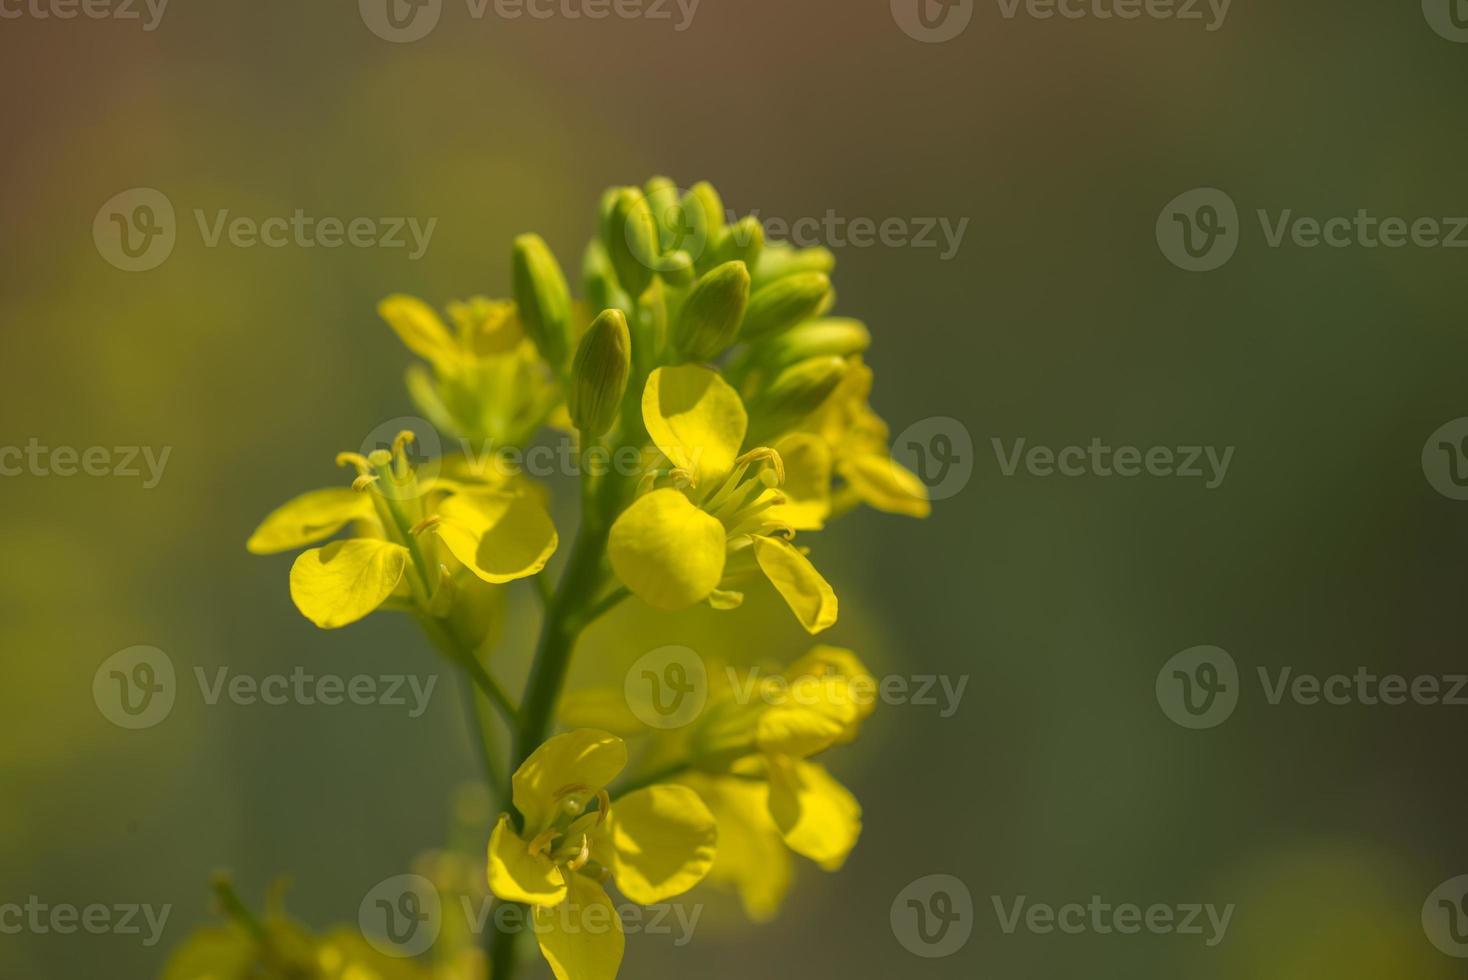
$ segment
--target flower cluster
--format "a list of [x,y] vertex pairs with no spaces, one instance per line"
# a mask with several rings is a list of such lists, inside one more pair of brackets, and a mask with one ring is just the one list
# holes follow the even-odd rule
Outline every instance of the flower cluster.
[[[772,917],[789,886],[792,851],[833,872],[844,863],[861,833],[861,806],[815,757],[854,738],[871,708],[852,694],[872,681],[854,652],[822,645],[786,668],[781,681],[809,689],[797,703],[749,695],[715,682],[697,719],[673,732],[642,726],[618,691],[562,690],[578,637],[596,619],[630,596],[656,611],[737,610],[751,589],[772,588],[809,635],[828,630],[839,618],[836,589],[810,558],[810,537],[861,503],[893,515],[927,516],[924,484],[890,457],[887,427],[870,406],[869,330],[859,321],[832,316],[834,256],[827,250],[767,242],[756,218],[727,221],[722,200],[707,183],[683,193],[665,178],[612,189],[602,199],[599,228],[581,262],[584,301],[574,300],[562,268],[543,239],[525,234],[513,243],[513,299],[474,298],[447,306],[446,319],[418,299],[394,295],[380,305],[381,316],[422,363],[408,371],[408,391],[428,422],[464,449],[423,466],[412,458],[413,433],[337,458],[356,472],[349,486],[310,491],[269,514],[247,543],[257,555],[305,548],[290,570],[290,596],[301,613],[320,628],[341,628],[383,608],[407,611],[505,719],[513,745],[485,747],[486,780],[504,809],[488,836],[487,884],[498,900],[526,907],[541,951],[559,980],[612,980],[621,964],[623,930],[566,927],[593,910],[615,923],[608,885],[634,903],[657,903],[706,881],[738,892],[751,919]],[[581,470],[580,518],[553,586],[547,570],[560,544],[544,488],[506,462],[545,429],[638,463],[633,472]],[[494,678],[493,641],[507,583],[533,576],[544,603],[541,633],[525,690],[512,699]],[[471,974],[509,980],[517,964],[516,933],[492,931]],[[396,975],[363,966],[360,976]]]

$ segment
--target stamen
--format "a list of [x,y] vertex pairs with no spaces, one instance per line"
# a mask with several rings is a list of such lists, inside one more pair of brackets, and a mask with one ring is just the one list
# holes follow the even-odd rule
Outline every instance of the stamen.
[[350,452],[340,452],[335,459],[336,465],[340,467],[351,465],[358,469],[359,473],[366,475],[370,474],[372,468],[367,458],[358,453]]
[[547,852],[556,835],[556,830],[553,828],[547,828],[538,835],[530,842],[528,850],[532,856],[539,856]]
[[567,863],[567,867],[574,872],[585,866],[590,859],[589,839],[583,834],[581,842],[579,853]]
[[768,447],[756,447],[739,458],[735,463],[765,463],[772,467],[777,479],[777,485],[783,484],[785,480],[785,471],[782,458],[776,449]]
[[609,817],[610,811],[610,799],[609,792],[604,789],[597,792],[597,798],[599,806],[596,815],[598,827]]
[[385,468],[392,461],[392,454],[383,449],[376,449],[367,455],[367,462],[375,469]]
[[410,528],[410,534],[417,536],[441,523],[442,517],[437,514],[431,514],[419,521]]
[[364,492],[374,483],[380,478],[373,474],[361,474],[353,479],[352,489],[357,492]]

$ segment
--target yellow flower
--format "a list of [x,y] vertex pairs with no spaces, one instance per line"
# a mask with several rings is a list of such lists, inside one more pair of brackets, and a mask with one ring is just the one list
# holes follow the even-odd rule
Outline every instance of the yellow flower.
[[920,479],[892,458],[888,447],[889,433],[887,425],[869,406],[873,378],[871,369],[855,355],[846,374],[826,402],[799,428],[818,437],[829,449],[833,475],[840,477],[857,499],[881,511],[921,518],[931,513],[927,489]]
[[327,539],[351,523],[355,535],[301,553],[290,570],[290,591],[298,610],[320,628],[338,628],[362,619],[394,596],[436,613],[452,607],[453,581],[462,571],[485,583],[499,584],[539,573],[558,546],[558,536],[539,496],[513,477],[469,482],[441,477],[420,482],[405,452],[413,433],[402,432],[389,450],[376,450],[366,456],[343,452],[337,463],[356,467],[359,474],[352,487],[314,490],[293,499],[268,515],[246,543],[254,554],[278,553]]
[[628,707],[622,690],[575,691],[562,705],[561,719],[568,724],[598,722],[629,735],[652,735],[655,740],[648,753],[655,770],[681,758],[691,770],[678,781],[694,789],[711,810],[719,829],[719,847],[707,881],[737,891],[751,920],[764,921],[774,917],[792,878],[792,850],[829,871],[839,870],[861,835],[861,807],[852,794],[812,757],[833,747],[851,742],[874,707],[878,685],[855,654],[841,647],[817,646],[780,673],[737,682],[727,669],[708,668],[708,702],[696,721],[685,728],[653,732]]
[[[670,466],[657,476],[675,485],[651,488],[624,510],[611,529],[607,552],[614,570],[632,592],[657,609],[678,610],[706,600],[717,608],[731,608],[743,601],[738,586],[760,573],[774,586],[811,634],[829,628],[837,618],[837,597],[829,584],[791,540],[825,505],[819,472],[824,460],[816,440],[807,438],[785,444],[791,460],[772,447],[756,447],[741,453],[749,422],[742,399],[716,372],[703,366],[657,368],[649,377],[642,397],[642,415],[650,437]],[[775,488],[788,484],[790,493]]]
[[627,763],[625,742],[601,730],[581,729],[550,738],[533,753],[512,777],[512,799],[523,820],[523,835],[515,830],[508,814],[501,816],[488,847],[488,885],[497,898],[533,905],[534,925],[540,948],[558,980],[612,980],[619,968],[624,946],[621,920],[602,885],[613,878],[622,894],[638,904],[653,904],[684,892],[702,880],[714,860],[717,831],[713,816],[693,789],[676,785],[655,785],[637,790],[612,803],[605,788]]
[[522,328],[514,303],[478,297],[447,307],[456,330],[451,332],[436,312],[420,299],[395,294],[380,302],[378,311],[408,348],[430,364],[431,372],[416,364],[407,373],[407,387],[416,405],[439,430],[492,446],[519,446],[528,440],[558,404],[559,394],[554,375]]

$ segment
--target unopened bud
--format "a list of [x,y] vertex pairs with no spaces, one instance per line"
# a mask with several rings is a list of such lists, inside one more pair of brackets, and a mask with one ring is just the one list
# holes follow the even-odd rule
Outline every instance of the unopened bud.
[[673,340],[676,351],[685,360],[703,362],[710,361],[729,347],[737,337],[750,297],[750,276],[744,263],[736,260],[722,264],[703,276],[688,295],[680,312],[673,331]]
[[516,237],[513,253],[513,289],[522,327],[546,360],[557,370],[563,369],[569,350],[570,293],[564,276],[558,263],[543,239],[533,233]]
[[666,253],[660,258],[659,273],[666,282],[674,286],[688,286],[694,279],[694,261],[688,252],[679,250]]
[[718,264],[717,245],[724,234],[726,219],[723,202],[716,190],[708,182],[700,182],[682,196],[680,203],[681,217],[688,231],[687,241],[676,246],[689,252],[695,260],[699,272],[704,272]]
[[756,342],[776,335],[818,315],[828,307],[831,288],[829,277],[821,272],[807,272],[785,277],[756,290],[751,297],[740,335],[742,339]]
[[659,265],[660,251],[658,232],[652,209],[642,191],[634,187],[626,187],[616,192],[606,216],[606,223],[603,229],[603,240],[613,267],[623,288],[635,299],[648,287]]
[[756,217],[746,216],[724,230],[719,239],[717,253],[718,263],[737,260],[742,261],[750,268],[754,267],[765,246],[765,236],[763,227]]
[[572,420],[585,439],[599,438],[609,430],[618,413],[631,370],[632,349],[629,329],[624,313],[616,308],[604,311],[594,320],[581,340],[574,359],[572,383],[568,406]]
[[807,358],[830,355],[845,357],[867,351],[871,341],[870,332],[864,324],[857,320],[845,318],[823,318],[802,323],[771,340],[762,353],[762,363],[777,369]]
[[753,401],[750,408],[751,424],[750,441],[756,443],[771,441],[802,421],[823,404],[844,377],[849,365],[842,357],[824,356],[804,360],[781,371]]
[[589,243],[583,258],[582,273],[583,285],[588,305],[593,309],[619,308],[625,310],[630,309],[630,300],[618,284],[604,245],[599,238],[593,238]]
[[751,274],[757,288],[790,275],[807,272],[831,273],[835,266],[835,256],[828,248],[821,246],[798,248],[782,242],[767,242]]

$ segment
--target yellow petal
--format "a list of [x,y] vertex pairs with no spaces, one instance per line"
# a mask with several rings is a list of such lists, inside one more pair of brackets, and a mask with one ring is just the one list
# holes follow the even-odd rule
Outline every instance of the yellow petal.
[[707,880],[712,884],[733,888],[739,893],[747,916],[758,923],[774,918],[789,887],[792,871],[789,853],[768,809],[769,786],[761,781],[695,775],[685,780],[704,800],[715,818],[718,829],[718,841],[715,859]]
[[615,980],[623,955],[625,943],[620,916],[600,884],[583,875],[570,874],[568,884],[568,895],[564,902],[553,907],[535,906],[533,923],[541,951],[558,980]]
[[625,737],[648,734],[650,728],[632,713],[623,687],[611,688],[583,689],[569,691],[561,698],[556,715],[562,725],[574,728],[595,728]]
[[613,803],[607,831],[613,850],[610,865],[619,890],[631,901],[644,905],[652,905],[688,891],[702,880],[714,861],[717,830],[714,817],[697,793],[685,786],[662,784],[635,791]]
[[695,507],[679,490],[667,488],[652,491],[633,502],[616,520],[609,535],[608,553],[612,566],[624,585],[654,608],[672,611],[685,608],[705,599],[718,586],[724,571],[726,544],[724,527],[717,519]]
[[818,764],[780,757],[772,757],[769,764],[770,814],[789,848],[816,862],[828,871],[838,870],[857,841],[861,830],[861,808],[851,793]]
[[436,312],[424,302],[414,297],[398,294],[387,297],[378,304],[378,312],[388,323],[408,349],[436,365],[449,363],[459,356],[459,347]]
[[457,559],[483,580],[492,583],[503,583],[536,574],[542,570],[558,546],[558,534],[548,514],[537,499],[527,494],[479,494],[461,493],[450,497],[439,506],[440,524],[436,527],[437,534]]
[[580,729],[550,738],[536,749],[512,777],[513,802],[524,818],[527,832],[543,829],[554,814],[555,795],[571,786],[584,787],[583,792],[593,793],[602,789],[627,765],[627,749],[622,739],[603,731],[592,729]]
[[834,744],[846,728],[843,722],[824,711],[798,706],[779,706],[769,708],[762,712],[756,727],[756,742],[761,751],[801,758],[816,754]]
[[511,827],[508,815],[502,815],[492,833],[488,848],[488,884],[492,893],[502,901],[512,901],[535,905],[555,905],[566,898],[567,886],[560,870],[545,854],[532,855],[527,842],[517,835]]
[[927,489],[920,479],[884,453],[862,453],[843,461],[839,471],[861,500],[874,508],[884,512],[921,518],[927,517],[931,510]]
[[817,679],[821,682],[815,688],[821,699],[816,707],[843,724],[843,731],[836,741],[842,743],[851,741],[856,735],[861,723],[874,712],[878,691],[877,681],[852,651],[834,646],[818,645],[789,666],[785,672],[786,679],[797,687],[809,683],[808,679]]
[[697,474],[700,487],[715,483],[730,471],[743,443],[748,424],[745,408],[738,394],[713,370],[697,365],[656,368],[649,377],[643,395],[642,407],[644,420],[652,440],[674,465]]
[[270,513],[253,533],[246,544],[247,550],[255,554],[270,554],[293,549],[319,541],[335,533],[352,520],[373,516],[372,503],[368,496],[346,487],[310,491],[294,498]]
[[295,560],[290,573],[290,589],[293,600],[300,611],[317,626],[326,629],[344,626],[363,618],[379,606],[394,590],[402,579],[408,563],[408,551],[403,546],[380,539],[353,538],[304,552]]
[[836,623],[838,612],[838,601],[833,589],[801,552],[788,542],[780,538],[757,535],[752,538],[756,560],[766,576],[780,593],[808,633],[815,634]]
[[797,530],[819,530],[829,515],[831,503],[830,492],[832,465],[830,450],[821,439],[808,433],[796,433],[781,439],[774,447],[781,457],[786,477],[779,489],[787,501],[768,510],[769,519],[782,522]]

